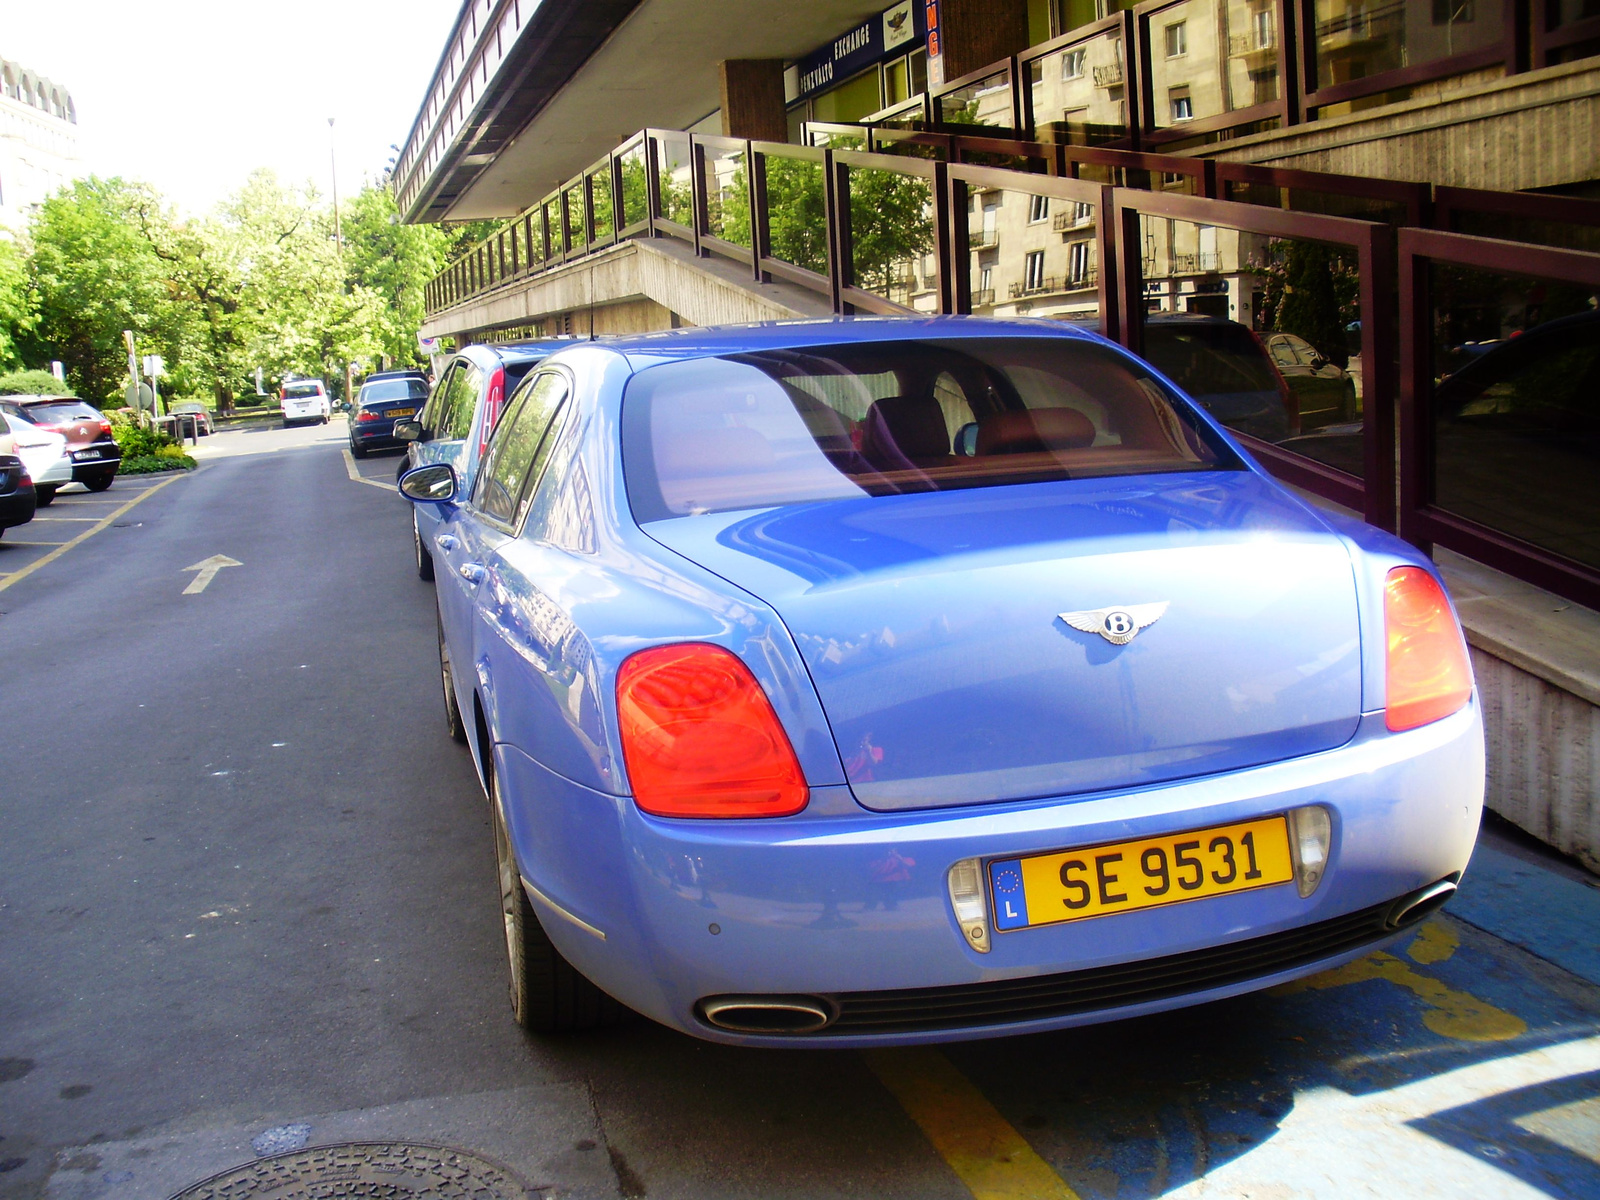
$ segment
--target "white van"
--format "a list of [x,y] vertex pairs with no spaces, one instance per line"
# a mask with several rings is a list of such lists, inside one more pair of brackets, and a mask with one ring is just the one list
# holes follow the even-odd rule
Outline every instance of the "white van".
[[331,405],[323,381],[312,379],[286,381],[282,386],[280,396],[284,427],[303,421],[316,421],[326,424],[330,419]]

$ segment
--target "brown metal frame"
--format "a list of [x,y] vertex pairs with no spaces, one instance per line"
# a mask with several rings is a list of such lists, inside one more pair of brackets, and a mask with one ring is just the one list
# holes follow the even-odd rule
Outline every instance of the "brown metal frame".
[[[931,130],[960,133],[977,128],[996,130],[996,136],[1014,138],[1021,136],[1022,109],[1018,80],[1018,57],[1014,55],[992,63],[928,91],[929,122]],[[939,102],[943,97],[1008,71],[1010,76],[1010,108],[1011,124],[1006,126],[949,125],[944,120]]]
[[1400,535],[1426,551],[1438,544],[1592,608],[1600,608],[1600,571],[1434,506],[1435,467],[1432,400],[1433,396],[1431,264],[1443,263],[1503,274],[1552,279],[1600,288],[1600,254],[1513,243],[1436,230],[1404,229],[1399,234],[1399,278],[1401,293],[1400,459],[1401,463],[1399,507]]
[[1321,241],[1355,247],[1358,259],[1362,339],[1363,393],[1363,475],[1362,479],[1282,447],[1242,434],[1233,434],[1283,479],[1361,512],[1369,523],[1391,531],[1395,526],[1395,400],[1387,365],[1394,361],[1393,321],[1388,312],[1393,287],[1394,233],[1387,225],[1341,217],[1296,212],[1223,200],[1116,188],[1112,194],[1116,242],[1119,321],[1117,339],[1136,354],[1142,349],[1144,286],[1139,216],[1152,216],[1223,227],[1260,235]]
[[1558,0],[1534,0],[1534,18],[1532,26],[1531,65],[1536,68],[1549,66],[1554,53],[1576,44],[1600,38],[1600,17],[1583,18],[1560,27],[1554,24]]
[[836,289],[835,310],[845,314],[860,312],[890,315],[914,314],[916,310],[895,303],[857,286],[854,275],[852,225],[849,201],[849,177],[852,170],[886,170],[927,179],[934,205],[935,259],[941,300],[947,295],[950,254],[945,188],[946,164],[920,159],[854,151],[832,151],[826,169],[833,186],[829,210],[837,254],[830,266]]
[[[1146,0],[1134,8],[1135,34],[1133,45],[1135,76],[1140,95],[1139,105],[1142,121],[1139,137],[1140,145],[1152,148],[1160,144],[1187,140],[1207,134],[1275,118],[1283,127],[1297,122],[1299,114],[1297,90],[1298,80],[1292,69],[1296,28],[1288,19],[1287,0],[1281,0],[1274,5],[1278,28],[1277,62],[1280,94],[1277,101],[1236,109],[1213,117],[1190,120],[1178,126],[1157,126],[1154,121],[1155,103],[1153,92],[1151,23],[1160,13],[1187,0]],[[1226,69],[1225,53],[1218,69]]]
[[1033,63],[1076,45],[1092,41],[1111,33],[1120,33],[1123,45],[1124,95],[1127,107],[1128,137],[1104,144],[1137,149],[1142,122],[1141,92],[1135,76],[1133,50],[1136,33],[1134,11],[1124,10],[1084,25],[1031,48],[1017,57],[1018,93],[1021,103],[1021,134],[1031,140],[1037,137],[1037,119],[1034,111],[1031,83],[1024,78]]
[[1600,200],[1522,192],[1503,192],[1440,185],[1434,188],[1434,225],[1444,231],[1454,231],[1457,213],[1471,212],[1537,220],[1579,226],[1600,227]]
[[1298,49],[1297,78],[1302,118],[1316,108],[1503,64],[1508,75],[1518,72],[1526,62],[1527,0],[1505,0],[1504,25],[1500,40],[1484,48],[1325,87],[1316,88],[1315,0],[1293,0]]

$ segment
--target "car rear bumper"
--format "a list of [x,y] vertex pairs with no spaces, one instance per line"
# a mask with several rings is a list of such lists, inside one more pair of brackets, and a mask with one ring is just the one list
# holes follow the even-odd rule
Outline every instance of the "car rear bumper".
[[401,447],[407,444],[393,436],[393,421],[383,425],[377,425],[372,430],[353,424],[350,435],[352,443],[367,449],[375,449]]
[[72,455],[72,482],[83,482],[103,477],[108,474],[114,475],[120,466],[121,458],[120,451],[114,447],[108,450],[97,447],[90,447],[98,456],[91,458],[78,457],[88,452],[84,450],[74,451]]
[[[670,1026],[713,1040],[752,1045],[885,1045],[1030,1032],[1129,1016],[1249,991],[1346,961],[1393,936],[1382,917],[1397,899],[1464,871],[1475,840],[1484,792],[1482,719],[1475,699],[1463,712],[1421,729],[1391,736],[1380,713],[1365,717],[1356,738],[1340,749],[1286,762],[1135,791],[956,809],[869,814],[842,788],[818,788],[802,817],[746,822],[665,821],[643,816],[630,800],[582,789],[506,746],[498,749],[508,822],[542,922],[565,956],[619,1000]],[[1075,922],[993,934],[990,954],[968,947],[947,899],[947,871],[958,859],[1007,857],[1221,825],[1315,803],[1333,813],[1332,847],[1324,880],[1307,900],[1291,884]],[[711,1027],[700,1014],[699,1001],[727,994],[818,998],[837,1015],[833,1025],[805,1035],[742,1035]],[[1040,1006],[1006,1001],[1007,984],[1057,997]],[[1154,988],[1111,986],[1105,974],[1131,971],[1154,978]],[[876,1025],[862,1013],[899,1011]]]
[[32,487],[25,490],[18,490],[0,496],[0,529],[22,525],[32,520],[36,510],[36,497]]

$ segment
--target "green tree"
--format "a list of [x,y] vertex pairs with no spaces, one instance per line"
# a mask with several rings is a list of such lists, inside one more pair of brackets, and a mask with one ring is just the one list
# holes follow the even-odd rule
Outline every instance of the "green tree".
[[381,354],[398,363],[422,363],[415,339],[424,319],[424,288],[444,266],[453,240],[451,233],[435,225],[409,225],[400,223],[392,193],[387,187],[370,185],[358,193],[344,216],[345,254],[345,277],[352,288],[364,290],[382,299],[375,338]]
[[1258,273],[1265,276],[1264,301],[1261,314],[1264,327],[1273,331],[1293,333],[1303,338],[1328,360],[1344,368],[1348,362],[1345,328],[1360,317],[1358,268],[1350,251],[1323,243],[1299,240],[1284,240],[1272,246],[1267,266]]
[[35,325],[36,318],[29,283],[26,257],[19,245],[0,236],[0,369],[22,365],[22,344]]
[[151,188],[117,179],[90,177],[70,185],[41,204],[30,226],[29,275],[37,322],[21,341],[25,359],[38,362],[59,358],[80,395],[99,402],[119,394],[127,379],[122,330],[133,329],[148,337],[152,350],[171,343],[176,316],[169,295],[166,270],[144,229],[167,219],[158,196]]

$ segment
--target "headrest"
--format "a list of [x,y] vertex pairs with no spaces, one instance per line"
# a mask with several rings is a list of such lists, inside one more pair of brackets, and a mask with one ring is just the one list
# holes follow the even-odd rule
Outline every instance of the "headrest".
[[863,422],[862,453],[871,461],[883,467],[899,466],[898,458],[914,463],[919,460],[945,458],[951,454],[950,438],[941,407],[932,397],[895,396],[878,399],[870,407]]
[[1097,433],[1091,420],[1076,408],[1053,407],[1001,413],[987,418],[979,426],[976,447],[977,455],[1033,452],[1084,448],[1093,444]]

